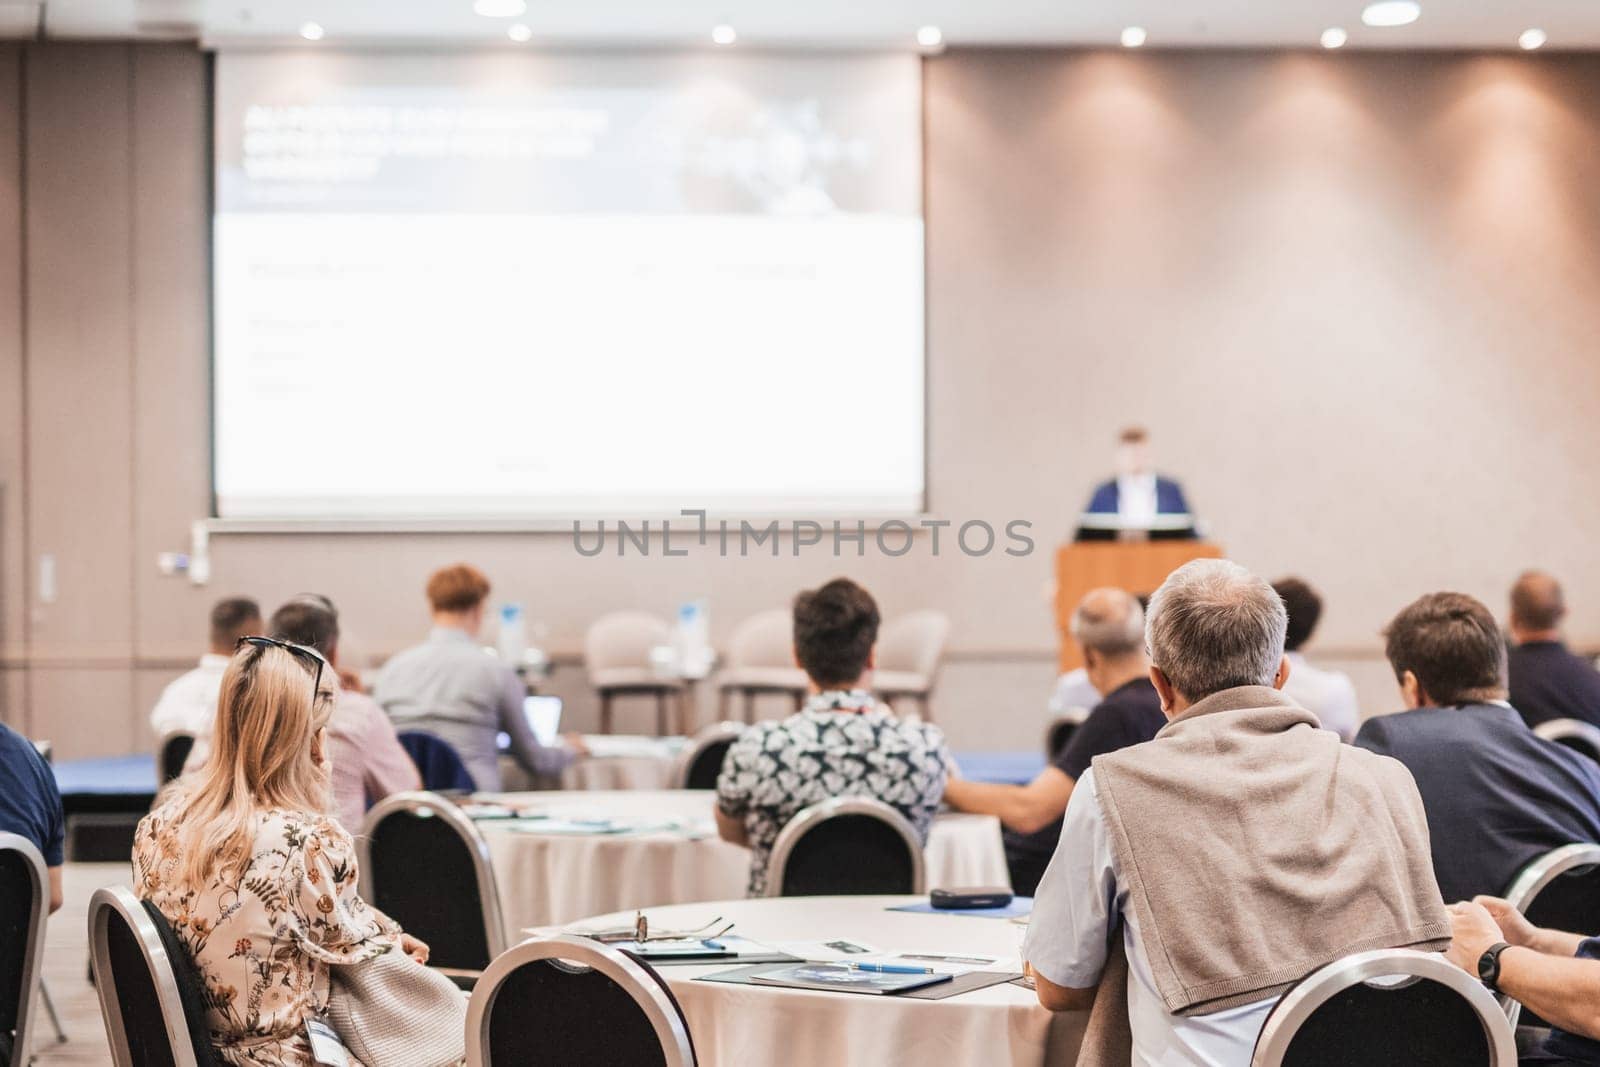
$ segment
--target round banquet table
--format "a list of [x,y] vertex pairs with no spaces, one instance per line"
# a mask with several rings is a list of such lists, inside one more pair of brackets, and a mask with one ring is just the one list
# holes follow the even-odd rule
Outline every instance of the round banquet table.
[[[477,824],[488,840],[509,941],[521,940],[525,929],[567,923],[592,915],[619,910],[740,897],[746,892],[750,851],[720,840],[714,827],[714,791],[628,791],[611,792],[495,794],[494,800],[518,809],[566,819],[610,818],[641,825],[638,831],[559,835],[538,832],[537,822],[483,820]],[[990,816],[943,813],[935,819],[925,852],[927,884],[931,887],[1009,885],[998,820]]]
[[[1040,1007],[1033,991],[1006,982],[935,1001],[695,981],[700,976],[729,968],[720,964],[658,967],[682,1006],[701,1067],[813,1067],[820,1064],[916,1065],[971,1064],[1040,1067],[1073,1064],[1082,1038],[1088,1012],[1053,1014]],[[862,941],[883,952],[934,951],[995,957],[998,962],[985,970],[1018,971],[1022,927],[1007,920],[887,911],[889,906],[923,900],[915,897],[812,897],[722,901],[649,909],[652,928],[694,928],[719,915],[736,923],[732,933],[763,943],[844,939]],[[586,920],[581,927],[599,929],[632,922],[632,911]]]

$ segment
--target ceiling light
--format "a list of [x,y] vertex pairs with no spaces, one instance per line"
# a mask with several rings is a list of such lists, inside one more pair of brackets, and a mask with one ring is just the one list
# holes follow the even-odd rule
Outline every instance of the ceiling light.
[[1365,25],[1372,27],[1395,27],[1407,25],[1417,20],[1421,13],[1421,5],[1415,0],[1380,0],[1370,4],[1362,11],[1362,20]]
[[1347,43],[1348,35],[1344,29],[1337,27],[1332,27],[1323,31],[1319,40],[1324,49],[1337,49],[1342,47]]
[[1137,48],[1143,46],[1147,39],[1147,33],[1142,27],[1132,26],[1122,30],[1120,38],[1122,46],[1129,48]]
[[1535,50],[1543,46],[1547,41],[1547,33],[1541,29],[1531,28],[1524,31],[1518,38],[1518,43],[1520,48],[1527,51]]
[[307,41],[320,41],[325,35],[325,30],[320,24],[314,21],[306,21],[299,27],[299,35]]
[[715,44],[724,46],[733,44],[737,39],[737,34],[733,26],[724,23],[714,27],[711,36]]
[[916,35],[919,45],[925,48],[938,48],[943,42],[942,31],[936,26],[929,25],[920,28]]
[[507,31],[509,37],[513,42],[523,43],[529,41],[533,35],[531,28],[525,24],[518,23],[510,26]]
[[473,9],[475,13],[483,17],[498,18],[516,17],[525,13],[527,9],[526,0],[474,0]]

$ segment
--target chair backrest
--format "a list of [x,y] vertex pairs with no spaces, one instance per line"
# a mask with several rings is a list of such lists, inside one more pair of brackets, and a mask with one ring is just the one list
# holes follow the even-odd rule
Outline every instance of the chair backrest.
[[743,732],[744,727],[737,722],[725,721],[706,726],[695,734],[678,761],[675,773],[675,787],[682,789],[714,789],[727,751]]
[[912,824],[897,810],[880,800],[866,797],[840,797],[801,810],[782,828],[775,840],[768,861],[766,892],[768,896],[920,894],[925,891],[924,853]]
[[425,789],[434,792],[472,792],[475,788],[474,780],[458,752],[450,743],[427,731],[409,730],[396,734],[400,744],[417,768]]
[[1593,760],[1600,761],[1600,729],[1586,722],[1574,719],[1557,719],[1544,722],[1534,728],[1534,732],[1542,738],[1569,747]]
[[28,1063],[31,1044],[29,1024],[42,966],[48,891],[48,873],[42,856],[32,842],[16,834],[0,833],[0,1041],[13,1051],[10,1057],[0,1056],[0,1062]]
[[523,942],[496,958],[480,979],[470,998],[467,1019],[467,1067],[566,1065],[571,1064],[627,1064],[631,1067],[692,1067],[697,1061],[682,1010],[658,974],[646,962],[591,940],[567,935]]
[[590,672],[619,668],[650,668],[652,649],[672,643],[672,630],[668,623],[658,617],[642,612],[627,611],[608,614],[595,621],[586,632],[584,642],[585,667]]
[[733,631],[729,639],[726,665],[731,668],[748,667],[793,668],[794,664],[793,653],[793,618],[789,609],[774,609],[758,613],[740,622]]
[[481,971],[506,947],[499,895],[486,841],[473,822],[451,801],[429,792],[408,792],[390,795],[368,811],[362,834],[357,838],[360,886],[363,897],[431,947],[429,965],[450,970]]
[[[1528,865],[1513,881],[1505,895],[1506,900],[1521,911],[1537,926],[1590,936],[1600,935],[1600,844],[1572,844],[1551,851]],[[1511,1025],[1535,1023],[1532,1017],[1514,1000],[1502,998]]]
[[115,1067],[200,1067],[218,1062],[204,1031],[197,1046],[175,970],[173,956],[151,914],[126,886],[98,889],[91,899],[88,916],[92,967]]
[[931,682],[938,669],[950,629],[950,619],[942,612],[926,610],[902,615],[885,622],[880,631],[875,653],[877,670],[914,673]]
[[1494,998],[1482,984],[1437,954],[1405,949],[1383,949],[1349,956],[1317,969],[1284,994],[1271,1011],[1258,1038],[1250,1067],[1343,1067],[1352,1063],[1370,1067],[1515,1067],[1517,1060],[1514,1033]]
[[185,764],[194,747],[196,739],[194,733],[179,730],[169,732],[162,737],[158,747],[158,765],[160,776],[160,784],[164,785],[181,776]]
[[1054,761],[1070,742],[1073,735],[1084,719],[1082,715],[1076,716],[1067,715],[1058,717],[1050,723],[1045,736],[1045,751],[1047,760]]

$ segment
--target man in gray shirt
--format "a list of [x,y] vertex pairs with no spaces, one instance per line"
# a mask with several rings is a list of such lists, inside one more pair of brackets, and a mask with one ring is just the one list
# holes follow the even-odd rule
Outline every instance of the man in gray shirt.
[[490,585],[484,574],[469,565],[457,564],[434,572],[427,585],[433,627],[426,641],[392,657],[383,667],[372,694],[400,731],[415,730],[431,733],[456,748],[479,791],[492,792],[501,789],[497,739],[502,731],[511,737],[511,754],[525,770],[536,775],[557,775],[584,751],[580,738],[568,734],[563,745],[543,746],[534,737],[524,713],[525,686],[511,666],[485,653],[477,642]]

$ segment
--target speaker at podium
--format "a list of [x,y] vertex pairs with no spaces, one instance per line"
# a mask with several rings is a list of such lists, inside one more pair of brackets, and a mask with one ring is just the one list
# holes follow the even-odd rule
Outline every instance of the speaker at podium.
[[1149,540],[1145,541],[1081,541],[1060,546],[1057,551],[1055,612],[1060,641],[1059,669],[1063,673],[1084,666],[1081,654],[1070,632],[1070,620],[1078,604],[1090,590],[1101,587],[1118,587],[1143,598],[1153,593],[1173,570],[1194,559],[1224,557],[1220,545],[1200,540]]

